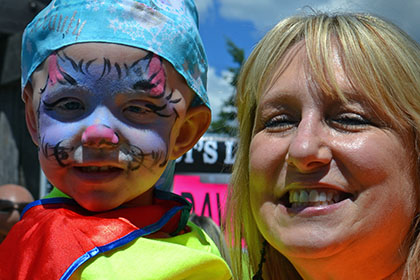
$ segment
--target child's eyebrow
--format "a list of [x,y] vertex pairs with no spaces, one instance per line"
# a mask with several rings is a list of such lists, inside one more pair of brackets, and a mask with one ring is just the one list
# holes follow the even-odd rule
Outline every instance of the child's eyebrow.
[[135,90],[150,90],[156,87],[157,85],[151,82],[151,79],[147,80],[143,79],[141,79],[135,83],[132,88]]
[[64,80],[66,81],[61,80],[56,80],[61,84],[65,84],[65,81],[71,85],[73,86],[77,86],[78,84],[76,80],[77,79],[74,79],[71,75],[60,69],[59,70],[60,74],[62,75],[64,79]]

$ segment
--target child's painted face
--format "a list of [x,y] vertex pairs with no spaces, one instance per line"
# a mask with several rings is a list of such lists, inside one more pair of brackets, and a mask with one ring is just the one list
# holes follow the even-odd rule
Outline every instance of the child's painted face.
[[59,189],[72,197],[88,210],[102,211],[114,208],[130,201],[136,204],[150,203],[151,188],[161,175],[171,157],[172,146],[179,131],[175,131],[185,116],[193,94],[170,64],[152,53],[138,49],[120,45],[89,43],[69,46],[51,55],[42,69],[33,75],[33,104],[38,116],[38,141],[40,162],[44,172],[51,183]]

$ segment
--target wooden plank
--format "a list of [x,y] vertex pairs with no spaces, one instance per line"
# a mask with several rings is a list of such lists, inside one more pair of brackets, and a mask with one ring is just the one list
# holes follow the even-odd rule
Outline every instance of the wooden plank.
[[0,112],[0,143],[1,147],[0,166],[0,185],[10,183],[18,183],[19,168],[18,163],[19,154],[17,146],[14,140],[11,128],[8,120],[4,112]]
[[39,181],[40,169],[37,154],[37,148],[33,143],[27,130],[25,119],[24,104],[21,99],[20,94],[20,79],[2,86],[0,86],[0,95],[2,102],[0,102],[0,110],[2,121],[2,125],[0,129],[0,146],[2,149],[0,152],[0,169],[4,170],[0,175],[0,182],[14,183],[24,186],[29,189],[35,198],[38,198],[39,192]]
[[[21,65],[21,41],[22,33],[20,32],[9,36],[4,47],[4,54],[5,54],[3,58],[0,57],[0,68],[2,65],[2,69],[0,69],[0,84],[6,84],[15,81],[20,80],[21,72],[20,63]],[[0,42],[0,55],[2,52],[1,50],[3,46]]]

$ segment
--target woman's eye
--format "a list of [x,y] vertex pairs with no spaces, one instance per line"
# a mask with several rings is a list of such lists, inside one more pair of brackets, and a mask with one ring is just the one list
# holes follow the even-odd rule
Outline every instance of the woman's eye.
[[344,114],[340,115],[332,120],[334,123],[344,128],[354,129],[361,128],[365,126],[373,124],[369,121],[369,120],[357,114],[353,113],[347,113],[349,114]]
[[279,115],[272,118],[265,122],[264,126],[268,129],[278,129],[285,130],[295,126],[295,125],[299,122],[295,120],[290,116],[286,114],[282,114],[284,115]]

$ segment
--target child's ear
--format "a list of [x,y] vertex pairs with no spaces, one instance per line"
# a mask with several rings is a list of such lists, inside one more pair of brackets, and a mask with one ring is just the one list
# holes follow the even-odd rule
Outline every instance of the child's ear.
[[200,105],[189,109],[185,119],[181,126],[172,151],[170,159],[172,160],[176,159],[181,156],[193,147],[197,143],[200,138],[205,132],[209,126],[211,121],[211,113],[209,108],[204,105]]
[[23,94],[23,99],[25,103],[25,116],[27,127],[28,130],[31,136],[33,142],[38,146],[38,138],[37,119],[37,115],[34,109],[33,104],[33,90],[32,85],[29,83],[25,86]]

